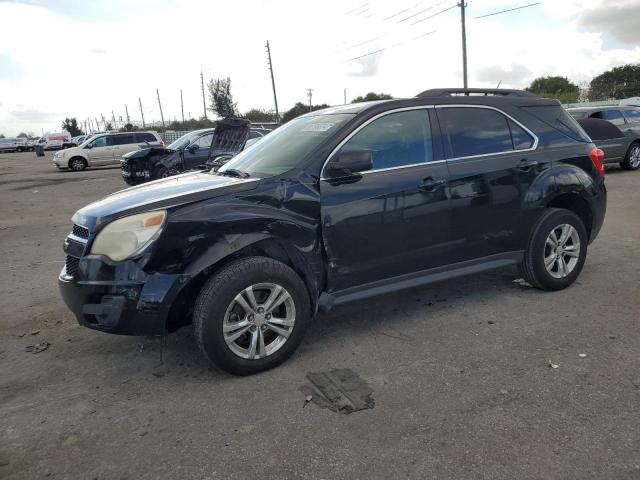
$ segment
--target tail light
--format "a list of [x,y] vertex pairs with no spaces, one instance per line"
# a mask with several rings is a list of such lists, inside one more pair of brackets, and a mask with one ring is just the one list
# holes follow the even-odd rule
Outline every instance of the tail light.
[[604,151],[594,146],[589,153],[589,157],[599,173],[604,177],[605,173],[604,160],[605,156]]

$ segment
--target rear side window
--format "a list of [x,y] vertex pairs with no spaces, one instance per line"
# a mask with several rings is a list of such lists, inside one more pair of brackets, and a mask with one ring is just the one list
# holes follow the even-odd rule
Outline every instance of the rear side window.
[[420,109],[389,114],[375,120],[363,128],[357,133],[342,147],[340,151],[356,151],[363,150],[372,152],[374,170],[404,166],[425,163],[433,160],[431,133],[428,111]]
[[497,111],[481,108],[453,107],[438,109],[438,116],[450,141],[453,157],[468,157],[495,153],[506,152],[514,150],[508,118]]
[[625,110],[624,113],[627,119],[631,122],[640,122],[640,110]]
[[124,134],[120,135],[116,135],[112,137],[113,143],[113,145],[125,145],[135,143],[134,140],[134,135],[132,134]]
[[520,107],[525,111],[536,117],[539,120],[563,134],[571,139],[583,142],[590,143],[591,139],[586,134],[574,118],[566,112],[563,108],[558,105],[547,105],[543,106],[536,106]]
[[153,134],[149,133],[136,133],[136,142],[157,142],[157,140]]
[[526,132],[523,128],[516,123],[509,119],[508,118],[508,122],[511,132],[514,150],[522,150],[532,148],[534,141],[530,134]]

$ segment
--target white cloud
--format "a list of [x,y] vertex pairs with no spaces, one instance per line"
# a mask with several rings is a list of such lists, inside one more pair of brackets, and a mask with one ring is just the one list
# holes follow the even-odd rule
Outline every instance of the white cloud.
[[[207,81],[209,77],[231,76],[233,93],[240,109],[273,107],[272,93],[263,42],[270,40],[280,108],[285,111],[298,101],[306,102],[306,88],[314,88],[314,103],[341,104],[345,87],[348,99],[377,90],[397,96],[411,96],[428,88],[461,85],[460,21],[456,9],[415,25],[410,24],[449,6],[449,2],[406,21],[400,21],[424,8],[414,0],[387,1],[370,0],[366,14],[356,15],[346,13],[365,1],[328,1],[317,3],[294,1],[212,2],[204,0],[157,5],[149,0],[138,2],[123,16],[97,21],[103,11],[129,7],[130,2],[105,1],[90,3],[98,14],[73,16],[38,5],[0,2],[0,55],[8,56],[20,69],[20,75],[0,77],[0,133],[13,134],[23,131],[57,130],[64,116],[76,116],[80,122],[89,117],[124,116],[125,103],[132,119],[139,119],[138,96],[142,100],[147,121],[160,119],[155,90],[159,89],[166,119],[180,118],[180,89],[184,89],[185,115],[202,116],[202,101],[199,78],[201,68]],[[500,79],[504,87],[524,87],[537,75],[562,74],[576,81],[584,81],[615,65],[640,61],[638,46],[606,51],[603,45],[602,25],[583,24],[581,16],[602,6],[600,0],[562,0],[514,13],[468,22],[470,84],[474,86],[495,86]],[[514,6],[513,0],[486,0],[469,4],[469,17]],[[378,50],[383,51],[351,62],[346,60]],[[408,12],[391,17],[406,8]]]

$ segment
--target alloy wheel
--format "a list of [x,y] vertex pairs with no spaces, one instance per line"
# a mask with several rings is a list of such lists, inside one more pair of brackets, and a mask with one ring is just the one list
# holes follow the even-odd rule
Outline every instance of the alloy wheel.
[[630,153],[629,162],[629,163],[634,169],[640,166],[640,146],[634,146]]
[[561,224],[551,230],[546,240],[544,254],[544,264],[547,271],[551,276],[558,279],[567,277],[575,269],[580,257],[580,239],[577,231],[571,224]]
[[71,166],[72,170],[76,171],[80,171],[83,170],[84,166],[84,162],[80,159],[75,159],[71,162]]
[[290,336],[294,327],[296,315],[295,306],[292,296],[283,286],[273,283],[259,283],[248,287],[236,295],[228,307],[226,311],[223,323],[223,335],[226,343],[232,352],[242,358],[249,359],[257,359],[266,357],[278,351],[286,342]]

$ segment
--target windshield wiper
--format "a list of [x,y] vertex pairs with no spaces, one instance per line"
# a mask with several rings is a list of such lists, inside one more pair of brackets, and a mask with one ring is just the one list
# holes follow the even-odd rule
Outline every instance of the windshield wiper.
[[230,169],[226,169],[223,171],[217,171],[218,175],[229,176],[231,176],[239,178],[246,178],[250,177],[250,173],[244,172],[240,170],[229,168]]

